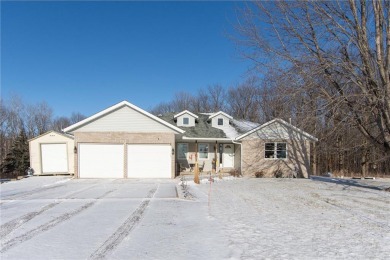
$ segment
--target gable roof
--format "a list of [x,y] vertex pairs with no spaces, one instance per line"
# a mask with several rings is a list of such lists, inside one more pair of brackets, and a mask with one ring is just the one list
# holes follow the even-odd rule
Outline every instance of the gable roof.
[[112,112],[122,107],[126,106],[133,109],[149,118],[150,118],[179,133],[184,133],[185,131],[157,117],[134,105],[127,101],[123,101],[121,102],[116,104],[108,108],[89,117],[62,130],[65,132],[73,131],[87,124]]
[[236,136],[236,140],[239,140],[249,135],[266,127],[276,122],[281,124],[303,135],[307,138],[313,141],[318,141],[318,139],[317,138],[298,128],[294,126],[279,118],[277,118],[270,121],[251,130],[237,137]]
[[52,130],[49,131],[44,133],[38,136],[32,138],[27,141],[29,142],[39,138],[49,134],[52,133],[54,133],[62,136],[73,140],[74,138],[73,136],[63,133],[62,133]]
[[176,118],[186,113],[197,119],[199,117],[193,113],[189,112],[191,111],[185,110],[173,116],[175,118]]
[[210,115],[208,119],[212,119],[214,117],[218,115],[223,115],[228,118],[231,119],[233,119],[233,117],[229,115],[222,111],[220,111],[215,113],[211,115]]

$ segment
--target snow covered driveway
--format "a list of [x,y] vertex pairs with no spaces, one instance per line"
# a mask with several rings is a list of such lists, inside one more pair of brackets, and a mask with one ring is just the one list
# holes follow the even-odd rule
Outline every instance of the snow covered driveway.
[[0,259],[250,259],[273,258],[299,259],[328,258],[387,259],[390,251],[390,192],[309,180],[263,179],[238,179],[188,186],[194,198],[190,200],[179,199],[176,194],[177,180],[123,180],[71,179],[63,177],[33,177],[19,181],[1,184]]

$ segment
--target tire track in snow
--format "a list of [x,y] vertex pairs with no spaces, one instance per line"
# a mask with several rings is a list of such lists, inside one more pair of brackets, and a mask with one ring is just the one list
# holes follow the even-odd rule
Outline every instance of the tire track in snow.
[[31,220],[37,216],[50,209],[59,204],[61,202],[55,202],[47,205],[37,211],[28,213],[18,218],[12,220],[0,226],[0,236],[2,240],[9,234],[17,228]]
[[122,242],[125,237],[127,237],[134,228],[140,221],[142,218],[144,213],[150,202],[150,197],[152,199],[158,188],[158,186],[148,192],[147,196],[136,209],[114,233],[94,252],[90,255],[89,259],[103,259],[110,253]]
[[[45,187],[41,187],[33,189],[34,190],[19,193],[4,197],[2,200],[19,200],[26,197],[31,195],[53,189],[69,185],[66,183],[61,183],[59,184]],[[6,202],[1,202],[0,205],[4,204]]]
[[83,205],[75,210],[71,211],[72,212],[65,213],[40,226],[14,238],[4,243],[2,243],[0,253],[3,253],[16,246],[24,242],[29,240],[37,235],[49,230],[61,223],[68,220],[73,217],[79,214],[92,206],[101,199],[114,191],[115,190],[109,190],[101,196],[97,198],[93,201]]
[[[0,237],[2,241],[3,239],[13,231],[18,228],[22,225],[28,222],[46,211],[63,202],[64,201],[57,201],[44,206],[40,210],[33,212],[28,213],[18,218],[12,220],[0,226]],[[66,199],[72,198],[74,195],[78,194],[87,190],[89,190],[98,185],[99,184],[97,184],[90,187],[84,188],[70,194],[64,197]]]

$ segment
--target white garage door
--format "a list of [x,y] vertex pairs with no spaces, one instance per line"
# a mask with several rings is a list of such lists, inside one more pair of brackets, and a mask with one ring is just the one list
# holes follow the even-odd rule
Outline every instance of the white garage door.
[[79,144],[79,174],[80,178],[124,178],[124,146],[119,144]]
[[42,172],[45,173],[66,173],[68,172],[68,168],[67,149],[66,144],[41,144],[42,167]]
[[162,145],[144,144],[142,145],[127,145],[127,160],[128,178],[171,178],[171,145]]

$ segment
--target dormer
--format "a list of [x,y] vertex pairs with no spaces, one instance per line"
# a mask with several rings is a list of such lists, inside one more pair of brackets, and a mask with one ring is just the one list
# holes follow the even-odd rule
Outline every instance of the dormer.
[[229,126],[230,120],[234,118],[231,116],[221,111],[218,112],[213,114],[209,116],[208,120],[212,121],[211,122],[211,125],[212,127],[222,129]]
[[176,122],[177,126],[184,127],[191,127],[195,126],[196,120],[197,118],[198,120],[198,116],[192,113],[187,110],[185,110],[181,112],[175,115],[174,114],[174,119]]

